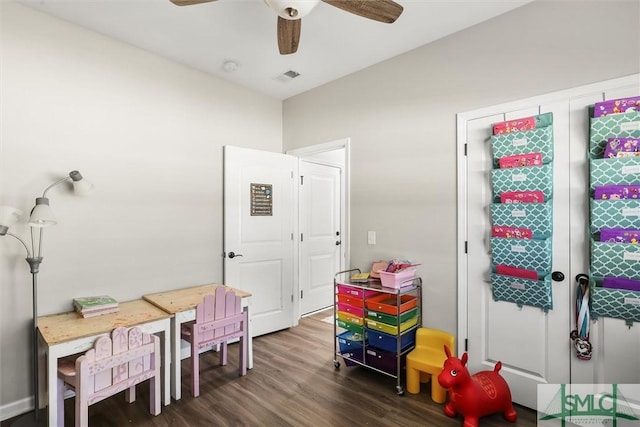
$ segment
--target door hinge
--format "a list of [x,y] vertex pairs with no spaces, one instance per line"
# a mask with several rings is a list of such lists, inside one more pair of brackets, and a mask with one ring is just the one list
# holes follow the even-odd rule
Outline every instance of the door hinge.
[[465,338],[465,350],[463,351],[467,352],[468,350],[468,340],[469,339]]
[[465,241],[464,246],[464,253],[467,254],[468,252],[468,241]]
[[300,294],[300,298],[303,299],[303,290],[301,290]]
[[466,142],[464,145],[464,155],[467,156],[467,149],[468,145]]
[[291,233],[291,239],[293,242],[294,238],[294,233]]
[[304,176],[300,176],[300,185],[304,185]]
[[294,300],[294,294],[291,294],[291,301],[293,304]]
[[303,233],[301,233],[301,236],[300,241],[303,242],[304,240]]

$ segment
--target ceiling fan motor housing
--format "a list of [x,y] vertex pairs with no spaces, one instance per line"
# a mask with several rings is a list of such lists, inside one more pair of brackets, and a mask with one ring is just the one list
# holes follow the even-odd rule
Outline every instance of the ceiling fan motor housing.
[[302,18],[310,12],[321,0],[265,0],[265,3],[281,17],[285,19],[294,20]]

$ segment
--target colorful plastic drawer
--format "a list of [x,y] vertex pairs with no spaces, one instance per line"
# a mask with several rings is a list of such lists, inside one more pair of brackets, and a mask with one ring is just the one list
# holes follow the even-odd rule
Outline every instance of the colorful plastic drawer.
[[[367,338],[369,346],[391,352],[396,352],[398,349],[397,335],[392,335],[372,329],[366,329]],[[417,329],[413,329],[408,331],[400,336],[400,352],[404,351],[415,344],[415,338]]]
[[376,295],[380,292],[373,290],[366,290],[359,288],[347,285],[341,284],[337,285],[338,294],[345,295],[349,295],[358,298],[362,299],[364,295],[364,297],[368,298]]
[[[396,353],[378,349],[367,347],[365,356],[367,365],[393,375],[397,375],[397,357]],[[400,367],[405,366],[406,358],[406,354],[401,355],[401,362]]]
[[543,239],[551,236],[553,228],[552,213],[552,202],[544,203],[508,203],[510,204],[494,203],[491,206],[491,223],[495,226],[507,226],[519,228],[526,228],[531,230],[535,239]]
[[601,242],[591,241],[591,271],[594,276],[603,277],[608,276],[613,277],[640,278],[640,245],[625,243],[617,243]]
[[352,296],[348,294],[337,294],[337,302],[347,304],[358,307],[363,307],[363,299]]
[[[397,315],[398,311],[397,303],[398,303],[397,295],[385,294],[381,294],[367,299],[365,303],[368,310],[394,315]],[[404,294],[400,296],[400,313],[402,313],[417,307],[417,299],[416,295]]]
[[337,336],[339,346],[341,352],[358,350],[363,348],[364,343],[364,334],[360,334],[350,331],[345,331]]
[[589,154],[591,158],[603,158],[606,144],[609,137],[630,137],[635,138],[640,137],[640,112],[628,112],[630,113],[616,114],[590,119],[590,137]]
[[337,315],[338,319],[351,323],[356,324],[361,326],[364,324],[363,317],[357,316],[346,312],[338,311],[337,310]]
[[623,158],[599,159],[594,159],[590,161],[590,187],[592,191],[598,186],[621,184],[636,184],[640,182],[640,157],[625,157]]
[[553,126],[548,126],[535,129],[518,132],[514,132],[491,136],[492,153],[495,167],[497,165],[500,158],[516,155],[532,153],[538,152],[542,154],[543,163],[550,163],[553,159]]
[[[391,325],[396,326],[398,325],[398,316],[385,313],[377,312],[378,311],[367,310],[367,318],[373,320],[377,321]],[[399,316],[401,324],[417,316],[418,311],[417,307],[413,309],[403,313]]]
[[417,324],[418,318],[414,317],[415,318],[410,319],[405,322],[401,323],[400,328],[397,326],[391,325],[373,320],[369,319],[366,319],[366,324],[367,328],[375,330],[386,333],[392,335],[396,335],[400,332],[401,333],[414,326]]
[[361,318],[364,317],[364,310],[362,306],[359,307],[348,304],[342,303],[338,303],[337,305],[337,309],[342,312],[348,313]]
[[594,319],[602,316],[623,319],[630,326],[635,322],[640,322],[640,292],[636,292],[627,290],[612,289],[599,287],[592,287],[591,312]]
[[542,191],[544,195],[544,201],[550,200],[552,196],[553,184],[553,174],[552,163],[540,166],[531,166],[518,168],[496,169],[491,169],[491,176],[494,199],[499,200],[501,194],[505,192],[514,191]]
[[537,271],[540,277],[545,276],[551,272],[552,252],[551,238],[543,240],[525,239],[491,238],[490,242],[492,254],[492,261],[494,265],[505,265]]
[[352,323],[339,319],[337,321],[338,328],[339,327],[346,330],[357,333],[362,334],[364,333],[364,328],[363,326]]
[[540,308],[546,311],[553,309],[552,292],[552,284],[550,276],[546,276],[543,280],[533,280],[495,274],[491,274],[493,299],[496,301],[503,301],[515,303],[520,307],[526,305]]
[[623,200],[591,200],[591,233],[596,233],[605,228],[640,229],[640,200],[628,199]]

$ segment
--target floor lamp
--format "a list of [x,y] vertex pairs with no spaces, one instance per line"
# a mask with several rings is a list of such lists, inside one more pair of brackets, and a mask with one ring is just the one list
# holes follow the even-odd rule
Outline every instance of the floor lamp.
[[29,223],[31,237],[30,245],[21,238],[9,231],[9,227],[17,222],[22,213],[16,208],[5,206],[0,206],[0,236],[10,236],[15,238],[23,245],[27,253],[26,261],[29,265],[32,278],[32,308],[33,312],[32,327],[32,382],[34,394],[34,411],[22,416],[12,425],[17,427],[46,425],[46,418],[40,414],[39,389],[37,321],[37,278],[42,258],[43,231],[45,227],[55,225],[57,221],[49,205],[47,194],[49,190],[58,185],[70,181],[73,185],[74,193],[80,195],[89,195],[93,190],[93,185],[86,181],[78,171],[71,171],[69,175],[56,181],[45,189],[41,197],[36,198],[36,202],[31,212]]

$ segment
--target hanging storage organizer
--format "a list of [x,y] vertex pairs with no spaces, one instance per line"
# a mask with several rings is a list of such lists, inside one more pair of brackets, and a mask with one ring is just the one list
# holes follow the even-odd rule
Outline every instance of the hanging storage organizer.
[[[521,307],[525,305],[540,308],[547,311],[553,308],[551,286],[553,190],[553,118],[551,112],[540,115],[494,125],[494,133],[502,125],[501,133],[491,136],[493,167],[491,174],[493,197],[491,208],[491,223],[493,228],[525,230],[526,238],[513,238],[513,234],[508,232],[500,236],[491,237],[492,271],[491,276],[493,300],[514,303]],[[519,277],[524,269],[529,277]],[[509,129],[514,124],[525,127]],[[499,274],[508,268],[510,274]]]
[[[640,185],[640,158],[629,152],[640,150],[629,146],[624,149],[623,157],[617,157],[617,153],[611,148],[622,142],[632,143],[628,139],[640,139],[640,112],[630,112],[593,117],[594,108],[590,108],[590,132],[589,153],[590,175],[590,218],[591,256],[590,260],[591,282],[591,315],[595,319],[601,316],[622,319],[630,326],[635,322],[640,322],[640,288],[634,289],[636,285],[640,286],[640,243],[635,237],[635,231],[640,231],[640,191],[636,192],[635,184]],[[621,237],[604,237],[603,230],[610,235]]]

